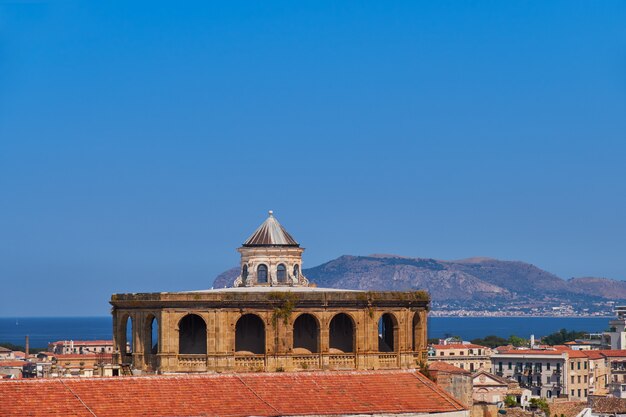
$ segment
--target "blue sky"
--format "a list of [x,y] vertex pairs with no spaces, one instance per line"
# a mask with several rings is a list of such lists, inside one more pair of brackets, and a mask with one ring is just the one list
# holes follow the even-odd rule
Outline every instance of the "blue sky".
[[626,280],[626,2],[620,1],[587,2],[567,1],[302,2],[284,1],[232,2],[0,2],[0,287],[3,295],[0,316],[53,315],[106,315],[111,292],[196,290],[209,287],[215,275],[239,263],[236,249],[273,208],[279,221],[306,247],[305,266],[314,266],[344,254],[391,253],[408,256],[448,259],[483,256],[531,262],[564,278],[593,275]]

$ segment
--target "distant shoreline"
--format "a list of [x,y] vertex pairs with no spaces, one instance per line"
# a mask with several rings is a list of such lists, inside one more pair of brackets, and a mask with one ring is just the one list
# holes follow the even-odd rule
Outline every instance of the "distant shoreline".
[[429,313],[429,317],[461,318],[589,318],[608,319],[612,319],[616,317],[612,315],[603,316],[589,315],[516,315],[502,314],[498,315],[480,314],[467,314],[461,315],[457,314],[435,313],[434,315],[432,311]]

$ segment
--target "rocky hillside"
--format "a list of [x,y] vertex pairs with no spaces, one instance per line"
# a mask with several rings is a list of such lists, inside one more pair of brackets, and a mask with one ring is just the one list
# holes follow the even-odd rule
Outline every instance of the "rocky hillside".
[[[391,255],[353,256],[345,255],[326,263],[303,271],[310,281],[321,287],[372,290],[396,290],[425,289],[431,294],[433,305],[449,309],[488,310],[496,311],[504,307],[527,311],[545,310],[563,304],[593,310],[596,302],[599,312],[606,300],[626,300],[626,282],[602,278],[573,278],[568,281],[528,263],[516,261],[504,261],[488,258],[474,258],[452,261],[418,258],[408,258]],[[215,279],[214,288],[231,286],[239,271],[235,268],[223,273]]]

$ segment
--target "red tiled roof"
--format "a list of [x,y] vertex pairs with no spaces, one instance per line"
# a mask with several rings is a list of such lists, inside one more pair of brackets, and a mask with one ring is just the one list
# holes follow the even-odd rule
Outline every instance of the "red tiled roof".
[[589,351],[585,351],[585,353],[589,359],[595,360],[596,359],[601,359],[605,358],[601,351],[597,350],[587,350]]
[[0,367],[21,367],[28,363],[29,362],[18,360],[2,360],[4,361],[0,361]]
[[598,351],[606,357],[625,357],[626,359],[626,350],[600,350]]
[[457,343],[459,344],[449,344],[445,345],[439,344],[434,344],[431,346],[435,349],[440,349],[438,350],[447,349],[470,349],[468,348],[476,349],[488,349],[484,346],[482,346],[474,344],[463,344]]
[[555,350],[545,349],[547,350],[539,349],[504,349],[498,348],[498,353],[501,354],[529,355],[561,355],[564,351],[553,349]]
[[23,416],[26,410],[31,417],[77,416],[91,417],[95,415],[108,417],[159,416],[194,416],[201,415],[239,417],[254,415],[265,416],[418,413],[452,412],[466,410],[462,405],[425,377],[415,371],[363,371],[356,372],[272,373],[140,377],[53,379],[10,381],[0,381],[2,396],[11,401],[3,401],[2,417]]
[[588,356],[584,351],[578,350],[569,350],[567,351],[566,352],[569,358],[588,358]]
[[443,361],[435,361],[435,362],[428,364],[428,371],[441,372],[460,374],[470,374],[470,372],[466,370],[460,368]]

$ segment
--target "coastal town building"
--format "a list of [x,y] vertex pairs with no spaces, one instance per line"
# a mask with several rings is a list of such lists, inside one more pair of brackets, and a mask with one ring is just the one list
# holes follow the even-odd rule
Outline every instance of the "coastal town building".
[[[426,323],[429,298],[426,292],[357,291],[313,287],[302,273],[302,254],[304,250],[270,212],[269,216],[238,250],[241,254],[240,273],[231,288],[169,293],[114,294],[111,299],[114,335],[114,358],[116,363],[139,372],[180,372],[341,369],[378,369],[415,368],[426,359]],[[128,331],[133,336],[127,341]]]
[[491,365],[490,357],[492,352],[490,348],[470,343],[460,343],[456,343],[434,344],[429,346],[428,355],[428,363],[445,362],[459,368],[474,372],[483,369],[490,369]]
[[64,340],[48,343],[48,351],[57,354],[95,354],[100,353],[113,354],[113,340]]
[[616,306],[615,311],[616,317],[609,321],[609,331],[603,333],[606,343],[610,345],[610,350],[619,350],[626,349],[626,306]]
[[568,375],[567,388],[569,399],[573,401],[587,401],[590,383],[589,378],[589,360],[585,351],[577,350],[566,350]]
[[12,350],[2,346],[0,346],[0,360],[6,360],[15,359],[15,356],[13,351]]
[[286,416],[334,416],[469,417],[469,409],[418,372],[405,370],[390,371],[244,373],[131,377],[119,378],[88,378],[8,381],[0,382],[0,392],[4,399],[0,414],[4,417],[30,416],[35,417],[96,416],[122,417],[145,416],[224,416],[237,417],[256,416],[263,417]]
[[442,361],[429,364],[428,368],[428,372],[431,378],[434,382],[462,404],[471,409],[473,403],[472,380],[471,373],[468,371]]
[[567,353],[553,348],[540,349],[514,348],[510,346],[499,347],[491,357],[492,372],[498,376],[518,381],[520,387],[529,389],[533,396],[548,398],[558,397],[567,395],[566,387],[567,369]]
[[490,373],[485,370],[480,370],[472,375],[473,391],[473,398],[474,404],[491,404],[495,406],[504,401],[509,389],[509,381],[506,379]]
[[0,360],[0,379],[17,379],[22,378],[23,374],[23,367],[29,363],[27,361],[14,359],[12,360]]
[[610,363],[610,372],[611,376],[608,385],[607,389],[609,394],[614,397],[619,398],[626,398],[626,360],[617,360]]

